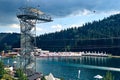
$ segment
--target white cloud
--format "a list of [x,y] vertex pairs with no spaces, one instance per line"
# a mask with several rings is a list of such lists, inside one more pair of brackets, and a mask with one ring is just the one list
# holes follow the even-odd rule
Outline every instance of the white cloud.
[[[20,25],[18,24],[11,24],[10,27],[15,29],[19,29],[20,27]],[[43,29],[39,27],[36,27],[37,32],[38,31],[42,31]]]
[[111,15],[120,14],[120,11],[116,10],[112,10],[110,11],[101,11],[103,12],[99,11],[95,11],[94,14],[102,15],[106,15],[108,17]]
[[73,13],[68,16],[85,16],[93,13],[94,12],[87,9],[83,9],[83,10],[74,11]]
[[63,26],[62,28],[62,25],[58,24],[50,27],[53,29],[57,29],[55,30],[58,31],[62,30]]
[[84,9],[82,13],[82,15],[87,15],[91,14],[91,11],[86,9]]
[[18,24],[11,24],[10,27],[15,29],[19,29],[20,27],[20,25]]
[[109,13],[109,15],[113,15],[118,14],[120,13],[120,11],[112,10],[114,11],[110,11],[106,12],[107,16]]
[[11,30],[7,31],[3,31],[6,33],[13,33],[13,31],[9,31]]
[[36,27],[36,30],[39,31],[43,31],[43,29],[39,27]]
[[85,24],[86,23],[81,21],[80,23],[72,24],[71,23],[70,28],[78,27],[82,27],[84,23]]
[[67,17],[72,16],[70,17],[75,16],[85,16],[93,14],[104,14],[110,16],[108,15],[112,15],[119,14],[120,12],[120,11],[116,10],[104,11],[100,11],[98,10],[94,11],[93,9],[93,11],[86,9],[81,10],[75,11],[72,13]]
[[78,27],[82,27],[83,24],[73,24],[69,27],[71,28]]

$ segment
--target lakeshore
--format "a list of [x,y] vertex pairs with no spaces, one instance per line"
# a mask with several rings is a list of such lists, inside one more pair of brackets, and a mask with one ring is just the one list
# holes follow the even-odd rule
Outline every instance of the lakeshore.
[[[45,75],[49,75],[49,73],[51,73],[56,77],[60,78],[64,78],[64,80],[76,80],[78,79],[77,74],[79,70],[81,71],[80,78],[82,80],[96,80],[93,78],[94,76],[99,74],[103,76],[108,70],[114,74],[114,76],[120,78],[119,76],[120,72],[120,70],[119,65],[120,67],[119,60],[120,58],[106,57],[90,56],[73,56],[75,57],[71,56],[46,56],[44,57],[40,56],[42,57],[37,57],[36,62],[37,63],[36,67],[36,71],[44,74]],[[14,60],[14,58],[11,58],[7,57],[9,58],[4,58],[4,62],[7,63],[8,63],[8,59],[9,61],[9,65],[12,65],[12,63]],[[67,74],[70,73],[72,74]],[[119,64],[116,64],[117,63]]]
[[36,51],[34,55],[38,57],[71,57],[69,56],[76,57],[87,56],[91,56],[104,57],[108,57],[112,55],[106,53],[100,52],[85,52],[87,51],[79,52],[51,52],[47,50],[44,50],[37,48],[34,50]]
[[109,57],[116,58],[120,58],[120,56],[116,56],[113,55]]
[[[36,47],[35,52],[32,52],[30,53],[37,57],[78,57],[87,56],[100,57],[107,57],[120,58],[120,56],[114,55],[108,54],[110,53],[103,52],[99,52],[93,51],[95,52],[88,52],[90,51],[86,52],[87,51],[79,52],[51,52],[47,50],[44,50],[37,48]],[[2,51],[0,57],[4,58],[7,57],[19,57],[20,55],[20,50],[22,49],[18,48],[12,48],[14,49],[10,52],[6,52]]]

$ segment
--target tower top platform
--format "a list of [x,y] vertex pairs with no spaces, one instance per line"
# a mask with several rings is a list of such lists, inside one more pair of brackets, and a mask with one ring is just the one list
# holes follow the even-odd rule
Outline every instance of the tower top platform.
[[17,15],[18,18],[21,19],[34,20],[34,19],[47,22],[51,22],[52,21],[50,16],[45,14],[45,13],[36,8],[30,7],[22,7],[20,8],[19,9]]

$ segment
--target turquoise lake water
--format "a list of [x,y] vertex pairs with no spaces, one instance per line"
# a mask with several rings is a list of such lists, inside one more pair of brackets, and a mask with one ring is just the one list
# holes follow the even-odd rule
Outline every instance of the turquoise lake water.
[[[41,57],[36,59],[36,69],[38,72],[42,72],[45,75],[49,75],[47,74],[52,73],[55,77],[62,78],[65,80],[95,80],[94,77],[95,76],[99,74],[99,75],[104,76],[108,70],[109,71],[113,74],[113,75],[115,78],[115,80],[120,80],[120,58],[116,58],[100,57]],[[4,59],[4,63],[6,64],[8,63],[8,59],[9,59],[9,65],[13,65],[13,62],[14,60],[10,58],[5,58],[7,59]],[[80,70],[80,74],[79,72]]]
[[[49,75],[47,74],[51,73],[56,77],[64,78],[64,80],[95,80],[94,77],[94,76],[100,74],[98,75],[104,76],[108,70],[109,71],[113,74],[113,75],[115,78],[115,80],[120,80],[120,58],[115,58],[99,57],[44,57],[42,58],[37,58],[37,71],[41,72],[45,75]],[[80,70],[80,74],[79,72]]]

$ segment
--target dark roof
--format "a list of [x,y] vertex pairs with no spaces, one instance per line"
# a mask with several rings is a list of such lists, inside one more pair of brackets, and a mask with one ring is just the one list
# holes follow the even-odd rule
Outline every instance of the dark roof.
[[26,69],[28,70],[25,70],[25,72],[28,78],[28,80],[36,80],[38,78],[42,78],[43,76],[43,74],[38,72],[36,72],[30,69]]
[[25,72],[26,73],[28,77],[34,74],[36,72],[30,69],[26,69]]
[[39,73],[35,73],[27,78],[29,79],[27,80],[35,80],[39,78],[42,78],[43,75]]

